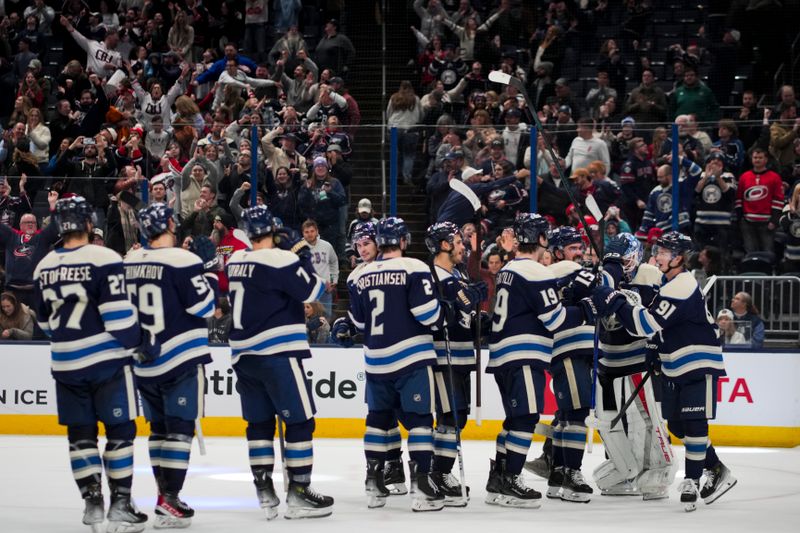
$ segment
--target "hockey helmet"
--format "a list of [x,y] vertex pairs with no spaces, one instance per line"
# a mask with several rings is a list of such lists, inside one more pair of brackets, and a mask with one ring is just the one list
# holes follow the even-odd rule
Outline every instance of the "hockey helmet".
[[96,217],[93,208],[83,196],[74,196],[73,197],[61,199],[57,201],[55,211],[55,218],[59,231],[60,235],[76,232],[88,232],[86,225],[88,223],[96,224]]
[[559,249],[562,250],[567,246],[574,244],[583,244],[584,242],[581,233],[575,228],[571,226],[559,226],[548,233],[548,245],[551,250]]
[[520,245],[524,245],[529,244],[538,245],[540,235],[547,235],[549,228],[549,224],[545,218],[538,214],[534,213],[522,213],[517,216],[514,222],[513,228],[515,237]]
[[169,221],[173,216],[173,210],[164,203],[153,203],[141,209],[137,216],[141,233],[149,240],[153,240],[169,230]]
[[379,221],[376,230],[376,243],[378,247],[391,246],[400,246],[401,240],[405,239],[408,245],[410,238],[410,234],[407,226],[402,218],[396,217],[388,217]]
[[675,231],[671,231],[662,235],[656,242],[654,250],[654,254],[657,254],[662,248],[670,251],[673,257],[683,256],[686,257],[693,251],[693,243],[690,237],[679,232]]
[[644,250],[640,240],[630,233],[624,232],[612,237],[610,240],[619,241],[619,249],[624,250],[621,255],[623,270],[626,274],[631,274],[642,262],[644,255]]
[[269,209],[264,205],[258,205],[247,209],[243,213],[242,218],[248,238],[252,239],[261,237],[270,234],[279,227],[276,222]]
[[427,229],[425,239],[425,244],[429,252],[434,255],[441,252],[441,242],[445,241],[452,245],[454,240],[455,236],[461,234],[459,227],[453,222],[446,221],[444,222],[438,222],[432,225]]
[[351,239],[351,243],[354,245],[363,240],[370,240],[374,242],[376,239],[376,224],[370,221],[365,222],[358,222],[354,228]]

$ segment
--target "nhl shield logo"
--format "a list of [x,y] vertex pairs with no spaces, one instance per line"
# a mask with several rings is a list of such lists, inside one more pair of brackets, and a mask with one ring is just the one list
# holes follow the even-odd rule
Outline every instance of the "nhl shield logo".
[[182,407],[184,407],[187,405],[187,401],[186,397],[179,397],[177,401],[178,405]]
[[290,410],[283,410],[282,413],[283,418],[286,419],[290,418],[291,415]]
[[123,412],[121,408],[114,408],[112,411],[112,415],[116,418],[118,418],[122,417]]
[[418,393],[417,393],[413,395],[413,401],[416,402],[421,402],[421,395]]

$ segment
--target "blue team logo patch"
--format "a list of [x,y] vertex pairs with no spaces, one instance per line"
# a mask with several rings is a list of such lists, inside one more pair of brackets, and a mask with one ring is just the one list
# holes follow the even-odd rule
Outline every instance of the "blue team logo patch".
[[118,418],[122,417],[123,412],[121,408],[114,408],[112,411],[112,415],[116,418]]
[[667,213],[671,212],[672,208],[672,194],[662,194],[658,196],[656,203],[659,212],[663,213]]
[[418,393],[413,395],[413,401],[416,402],[421,402],[422,399],[420,393],[419,395]]
[[177,399],[178,406],[185,407],[187,404],[187,398],[182,396]]

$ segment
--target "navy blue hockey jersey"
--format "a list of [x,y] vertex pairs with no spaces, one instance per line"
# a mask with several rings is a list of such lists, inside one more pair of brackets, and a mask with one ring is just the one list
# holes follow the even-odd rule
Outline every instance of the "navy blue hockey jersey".
[[669,281],[665,282],[650,307],[626,305],[617,312],[617,316],[629,332],[641,337],[655,337],[663,373],[669,378],[678,380],[691,379],[699,375],[725,375],[721,346],[715,321],[707,309],[705,300],[698,284],[693,275],[688,272],[682,272]]
[[[645,370],[646,346],[646,339],[629,333],[618,318],[614,315],[604,320],[600,333],[599,351],[599,372],[614,376],[631,375]],[[663,275],[656,266],[646,264],[640,264],[630,283],[621,280],[617,281],[608,275],[604,276],[604,284],[611,287],[630,290],[638,294],[640,302],[644,307],[648,307],[655,297],[662,282]]]
[[[553,361],[566,357],[593,357],[594,351],[594,326],[583,323],[578,324],[567,322],[553,334],[553,346],[552,357]],[[560,296],[563,305],[567,306],[576,305],[575,298],[565,300],[563,289],[574,283],[579,285],[583,279],[588,284],[587,278],[583,277],[588,271],[579,264],[573,261],[560,261],[549,265],[548,268],[555,278],[557,287],[562,290]],[[586,290],[588,296],[588,286]]]
[[79,248],[53,250],[35,268],[34,278],[37,289],[36,312],[38,324],[51,339],[52,369],[54,375],[69,374],[78,377],[80,373],[107,371],[111,373],[131,362],[132,349],[139,345],[141,334],[136,310],[128,299],[122,260],[117,253],[109,249],[93,245],[86,245]]
[[235,365],[241,355],[280,356],[307,358],[311,356],[306,329],[303,303],[317,300],[325,292],[325,282],[316,274],[308,270],[302,265],[298,256],[291,252],[275,248],[256,250],[241,250],[234,252],[225,268],[228,276],[233,322],[229,340]]
[[564,325],[581,322],[561,304],[557,291],[556,279],[548,268],[531,259],[517,258],[505,265],[496,276],[496,298],[490,343],[490,356],[487,372],[491,373],[502,367],[529,365],[546,370],[550,365],[553,349],[553,334]]
[[[476,362],[472,333],[470,327],[471,319],[470,315],[456,309],[455,314],[456,323],[448,326],[449,345],[452,365],[465,369],[474,369]],[[451,301],[456,300],[463,274],[455,268],[452,273],[436,265],[436,274],[441,285],[446,300]],[[439,327],[433,334],[435,348],[437,356],[437,365],[444,366],[448,365],[445,349],[444,331]]]
[[364,332],[366,371],[372,378],[389,378],[418,367],[434,365],[437,360],[430,328],[440,320],[440,305],[434,294],[434,287],[428,266],[416,259],[400,257],[388,259],[379,259],[363,267],[358,276],[352,280],[356,297],[351,300],[350,318],[357,328]]
[[216,302],[216,290],[208,282],[201,259],[196,255],[181,248],[142,248],[129,252],[124,261],[127,286],[129,297],[138,310],[141,327],[154,335],[160,345],[160,354],[155,360],[145,363],[136,363],[134,370],[139,379],[161,381],[186,370],[187,366],[211,362],[208,345],[208,330],[206,319],[213,315]]

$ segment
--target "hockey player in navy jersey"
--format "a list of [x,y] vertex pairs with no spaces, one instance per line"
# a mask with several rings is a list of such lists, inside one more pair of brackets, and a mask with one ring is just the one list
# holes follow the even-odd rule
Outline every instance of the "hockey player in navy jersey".
[[[599,421],[597,429],[603,440],[608,459],[594,470],[594,478],[603,495],[641,495],[646,500],[665,498],[675,475],[675,465],[665,426],[656,403],[654,379],[645,384],[643,395],[637,397],[625,415],[627,424],[618,424],[612,429],[609,423],[618,415],[619,407],[616,398],[633,390],[646,367],[646,339],[631,334],[613,314],[602,321],[603,326],[600,331],[598,371],[600,385],[596,410]],[[643,249],[640,241],[631,233],[622,233],[610,239],[604,250],[603,267],[603,284],[621,290],[630,301],[648,307],[653,301],[662,282],[662,274],[656,266],[642,263]]]
[[[464,262],[465,247],[460,229],[453,222],[439,222],[429,227],[426,234],[425,244],[432,256],[434,265],[433,278],[440,296],[447,306],[444,326],[433,333],[437,362],[434,372],[436,399],[436,426],[434,434],[434,458],[432,475],[444,494],[446,506],[467,506],[467,501],[463,498],[461,483],[451,472],[457,457],[456,424],[461,431],[465,427],[471,401],[471,373],[477,368],[471,328],[472,316],[480,302],[487,297],[487,289],[484,282],[469,284],[457,267]],[[451,390],[448,365],[452,367],[453,385]]]
[[511,507],[535,508],[541,506],[541,493],[525,485],[521,472],[540,413],[544,406],[545,369],[549,367],[554,345],[553,334],[563,328],[574,327],[584,322],[584,313],[576,307],[565,308],[558,299],[556,279],[551,271],[538,262],[548,245],[547,236],[548,222],[538,214],[520,214],[514,222],[514,233],[519,245],[517,257],[505,265],[497,275],[496,298],[490,343],[490,357],[487,372],[494,374],[500,393],[506,417],[503,423],[503,429],[498,436],[496,460],[492,461],[487,487],[487,503]]
[[329,516],[332,512],[333,498],[318,493],[310,486],[313,457],[314,405],[310,382],[306,381],[302,361],[311,356],[305,325],[303,303],[315,301],[324,293],[325,283],[314,271],[310,261],[308,246],[293,230],[280,227],[266,206],[255,206],[244,211],[243,223],[254,248],[234,252],[226,267],[229,283],[233,325],[230,335],[233,367],[238,378],[237,389],[240,395],[243,417],[248,423],[246,431],[251,469],[260,503],[268,519],[276,518],[279,501],[272,481],[276,416],[286,423],[285,464],[288,470],[289,482],[285,518],[292,519]]
[[[133,349],[140,345],[141,335],[136,310],[128,300],[122,260],[118,254],[109,249],[89,244],[89,238],[94,226],[94,209],[82,196],[57,201],[55,212],[55,222],[63,239],[63,246],[46,255],[35,269],[37,323],[51,339],[52,373],[56,383],[56,395],[59,423],[67,427],[72,471],[85,503],[83,522],[95,532],[103,531],[104,499],[101,488],[102,473],[105,468],[111,495],[106,532],[138,532],[144,529],[147,516],[139,511],[131,499],[133,468],[133,443],[136,433],[137,402],[131,365]],[[107,443],[102,458],[98,446],[98,421],[105,425]]]
[[[565,325],[554,332],[552,357],[549,368],[558,409],[552,439],[552,469],[549,476],[547,496],[573,502],[588,502],[593,491],[582,475],[581,468],[587,433],[585,421],[591,407],[592,373],[594,349],[594,325],[582,323],[570,326]],[[562,306],[575,306],[584,297],[588,297],[595,282],[595,274],[581,266],[584,258],[585,245],[581,233],[570,225],[554,229],[549,236],[549,245],[555,261],[548,267],[555,279]]]
[[[605,286],[597,288],[592,298],[601,317],[614,312],[625,328],[638,336],[649,338],[654,343],[651,364],[662,372],[662,414],[668,420],[668,429],[685,443],[685,479],[680,485],[681,501],[687,511],[695,510],[698,495],[709,505],[735,485],[736,480],[717,456],[708,436],[708,420],[715,417],[718,378],[726,373],[716,323],[707,309],[703,294],[691,273],[685,269],[692,247],[691,238],[676,232],[669,232],[658,239],[654,257],[658,268],[664,276],[665,281],[658,294],[649,306],[631,304],[624,295]],[[705,468],[705,481],[701,489],[700,482]]]
[[433,367],[437,358],[430,329],[441,322],[441,313],[428,266],[417,259],[402,257],[402,251],[409,239],[409,232],[402,219],[390,217],[378,222],[376,240],[380,254],[377,260],[364,267],[353,281],[356,296],[351,301],[349,317],[356,328],[364,332],[366,372],[366,391],[368,410],[365,439],[365,454],[367,461],[367,481],[368,507],[384,506],[388,492],[384,483],[383,470],[397,416],[409,432],[408,444],[412,485],[416,481],[417,489],[412,505],[413,511],[435,511],[444,508],[444,496],[430,473],[433,454],[433,418],[434,406]]
[[[406,495],[408,490],[405,484],[405,474],[402,459],[402,439],[398,423],[395,417],[395,424],[386,431],[385,442],[371,445],[381,447],[381,451],[386,451],[386,457],[383,474],[383,482],[390,495]],[[353,229],[351,241],[361,260],[347,278],[347,288],[351,302],[357,295],[354,282],[358,277],[362,269],[375,260],[378,254],[376,242],[376,224],[370,221],[358,223]],[[358,332],[348,316],[336,320],[332,326],[330,335],[333,343],[345,347],[353,346],[353,338]],[[372,503],[379,504],[386,504],[382,496],[375,499]]]
[[213,315],[216,299],[216,280],[211,287],[206,276],[204,262],[196,254],[176,246],[176,225],[171,208],[162,203],[154,203],[140,210],[138,216],[140,231],[147,240],[147,246],[130,251],[124,260],[126,282],[129,296],[138,311],[141,327],[152,339],[152,349],[140,351],[134,368],[146,418],[150,424],[149,453],[158,491],[155,513],[155,528],[184,528],[190,525],[195,511],[179,498],[187,473],[196,420],[203,416],[205,388],[204,365],[211,362],[206,319]]

